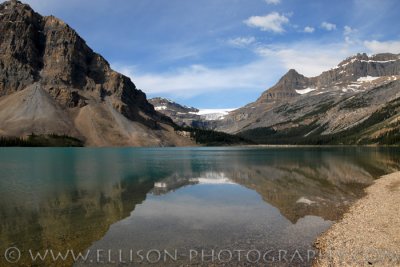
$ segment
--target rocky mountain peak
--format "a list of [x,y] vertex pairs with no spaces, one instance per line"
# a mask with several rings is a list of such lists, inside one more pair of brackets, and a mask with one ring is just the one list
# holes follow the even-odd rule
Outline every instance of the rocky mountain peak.
[[74,30],[61,20],[53,16],[43,17],[32,10],[29,6],[18,1],[7,1],[0,5],[0,60],[0,96],[19,91],[34,83],[38,83],[63,106],[73,107],[77,105],[82,106],[90,99],[101,101],[107,96],[113,96],[113,106],[129,119],[142,121],[147,123],[149,120],[140,115],[139,109],[149,116],[157,116],[153,108],[146,100],[145,94],[136,88],[129,78],[113,71],[105,59],[93,51],[79,35]]
[[284,75],[286,76],[295,75],[296,76],[300,75],[295,69],[291,69]]
[[23,4],[22,2],[15,0],[7,0],[9,1],[5,1],[1,4],[0,4],[1,6],[5,6],[5,9],[22,8],[27,8],[31,9],[29,5]]
[[290,69],[279,81],[278,84],[282,83],[288,86],[293,88],[297,88],[301,87],[307,78],[304,76],[300,74],[294,69]]
[[[0,16],[4,17],[9,19],[9,21],[14,21],[21,22],[26,20],[27,19],[31,18],[36,17],[36,19],[40,18],[40,15],[38,14],[28,5],[16,0],[9,0],[11,1],[6,1],[0,4]],[[18,17],[21,20],[17,20]]]
[[[288,127],[292,127],[293,114],[298,114],[297,110],[301,108],[305,108],[304,116],[307,112],[313,114],[320,109],[325,105],[329,106],[332,101],[334,102],[343,97],[368,92],[373,88],[381,88],[392,87],[399,83],[400,77],[400,55],[387,53],[372,55],[368,55],[364,53],[359,53],[344,60],[336,67],[322,73],[315,77],[305,77],[293,69],[289,70],[274,86],[266,90],[262,94],[256,101],[234,111],[229,114],[217,125],[216,129],[232,133],[236,133],[248,128],[257,128],[253,125],[260,127],[271,126],[274,121],[277,126],[281,122],[287,119]],[[356,107],[368,107],[368,104],[352,103]],[[382,99],[388,98],[397,94],[387,94]],[[356,112],[350,116],[356,118],[360,115]],[[314,105],[314,110],[307,108]],[[340,128],[341,123],[339,119],[337,122]],[[344,111],[343,116],[348,115]],[[369,103],[366,99],[364,103]]]
[[[73,28],[61,20],[53,16],[44,17],[37,13],[28,5],[14,0],[0,3],[0,131],[3,135],[22,136],[32,133],[41,134],[51,133],[66,134],[87,140],[90,145],[132,144],[160,144],[167,140],[173,140],[175,135],[166,132],[173,123],[171,119],[155,111],[153,106],[146,100],[146,95],[136,87],[130,78],[114,71],[103,57],[92,50]],[[140,136],[152,135],[154,140],[144,140]]]
[[299,74],[296,70],[290,69],[278,82],[278,83],[268,90],[264,92],[260,98],[256,101],[259,102],[280,101],[289,99],[298,95],[295,89],[303,89],[309,86],[310,82],[308,78],[303,75]]

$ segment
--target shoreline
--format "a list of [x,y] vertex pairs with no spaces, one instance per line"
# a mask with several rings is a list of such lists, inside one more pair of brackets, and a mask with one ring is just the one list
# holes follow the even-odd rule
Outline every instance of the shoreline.
[[160,149],[167,148],[165,149],[171,148],[209,148],[247,148],[251,149],[274,148],[283,148],[281,149],[288,148],[399,148],[399,145],[221,145],[217,146],[211,145],[210,146],[199,144],[200,145],[177,146],[1,146],[0,144],[0,148],[118,148],[122,149],[129,148],[139,148]]
[[324,233],[319,236],[313,244],[318,251],[312,266],[400,266],[400,172],[396,172],[391,174],[383,176],[366,189],[366,196],[355,202],[344,215],[342,219],[334,224]]

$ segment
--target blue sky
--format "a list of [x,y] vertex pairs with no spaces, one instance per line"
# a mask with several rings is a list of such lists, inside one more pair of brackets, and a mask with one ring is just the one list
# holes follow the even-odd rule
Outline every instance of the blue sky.
[[292,67],[307,76],[314,76],[336,65],[343,59],[358,52],[365,52],[371,54],[382,52],[400,53],[400,17],[398,13],[400,9],[400,1],[396,0],[191,0],[101,0],[92,1],[72,0],[26,0],[35,10],[44,15],[54,15],[64,20],[80,34],[95,51],[103,55],[115,69],[131,77],[134,83],[150,97],[159,96],[168,97],[180,103],[201,108],[236,108],[253,101],[265,90],[277,82],[279,78]]

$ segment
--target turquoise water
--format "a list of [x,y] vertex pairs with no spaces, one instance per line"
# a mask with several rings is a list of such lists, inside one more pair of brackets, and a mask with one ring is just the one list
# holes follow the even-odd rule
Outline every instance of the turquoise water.
[[[188,264],[217,265],[228,259],[229,265],[250,265],[249,260],[256,260],[258,252],[271,251],[267,259],[277,265],[291,265],[287,262],[293,255],[295,264],[309,265],[306,254],[311,251],[314,239],[340,217],[349,205],[363,195],[363,189],[381,175],[400,169],[399,151],[392,148],[349,148],[165,148],[161,149],[131,148],[114,149],[62,148],[0,148],[0,256],[10,247],[16,247],[21,251],[17,266],[72,266],[74,260],[70,256],[63,260],[47,257],[43,260],[32,261],[31,253],[49,250],[60,252],[89,252],[88,260],[76,262],[77,266],[101,265],[106,266],[142,264],[156,266]],[[165,251],[176,254],[178,258],[158,259],[158,252],[165,256]],[[211,255],[214,250],[216,259],[212,260],[211,256],[202,259],[201,254]],[[280,250],[285,251],[287,257],[278,259]],[[244,250],[240,260],[234,250]],[[10,266],[2,256],[0,266]],[[302,258],[295,255],[296,251],[302,254]],[[244,255],[250,252],[248,260]]]

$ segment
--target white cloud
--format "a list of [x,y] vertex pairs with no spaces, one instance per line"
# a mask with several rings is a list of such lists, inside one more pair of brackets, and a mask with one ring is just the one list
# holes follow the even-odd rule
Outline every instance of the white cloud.
[[271,46],[254,46],[254,51],[259,55],[257,59],[247,64],[233,66],[222,68],[211,68],[204,65],[192,65],[172,71],[161,73],[144,73],[140,72],[140,67],[118,64],[113,64],[113,68],[132,78],[137,87],[149,94],[180,98],[188,98],[209,93],[218,92],[261,92],[275,84],[283,74],[292,68],[305,75],[310,77],[318,75],[322,72],[330,69],[349,56],[360,51],[358,45],[350,46],[345,43],[327,44],[312,42],[302,42],[304,43],[287,44],[283,44]]
[[284,15],[282,13],[282,15],[276,12],[273,12],[269,14],[264,16],[253,16],[244,21],[245,24],[251,27],[254,27],[259,28],[263,31],[269,31],[277,33],[281,33],[285,31],[283,27],[284,25],[289,23],[289,18]]
[[344,30],[343,34],[346,35],[350,35],[356,32],[358,30],[351,28],[352,27],[346,25],[345,27],[344,25]]
[[295,69],[302,74],[310,77],[318,75],[324,71],[328,70],[335,66],[344,59],[358,51],[356,46],[352,47],[344,43],[326,44],[311,42],[302,42],[304,43],[299,43],[287,45],[269,46],[259,47],[256,52],[264,57],[271,58],[275,57],[278,61],[278,63],[282,68],[287,70],[291,69]]
[[304,32],[307,33],[313,33],[315,30],[315,28],[308,26],[307,25],[304,29]]
[[252,37],[239,37],[231,39],[228,40],[228,44],[235,47],[245,47],[255,42],[256,41],[255,37],[251,36]]
[[233,90],[250,91],[262,91],[267,85],[275,83],[278,76],[282,74],[283,70],[277,67],[277,63],[269,59],[260,57],[258,60],[242,65],[225,68],[212,68],[202,65],[193,65],[170,72],[162,73],[140,73],[138,67],[120,64],[113,64],[113,68],[118,71],[131,78],[138,88],[149,94],[158,95],[167,95],[171,97],[184,97],[188,98],[212,92],[223,91],[229,92]]
[[268,4],[271,4],[276,5],[281,3],[281,0],[266,0],[264,1]]
[[357,38],[357,34],[358,30],[350,27],[351,26],[346,25],[343,29],[343,32],[345,43],[349,45],[353,45],[357,44],[360,46],[362,46],[362,42]]
[[351,45],[355,45],[353,44],[357,43],[357,40],[350,38],[352,37],[347,36],[346,35],[344,39],[346,44]]
[[322,28],[328,31],[331,31],[336,30],[336,25],[332,23],[326,22],[322,22],[321,27]]
[[369,49],[369,51],[376,54],[377,53],[396,53],[394,54],[400,53],[400,41],[388,41],[382,42],[375,40],[371,40],[373,41],[364,41],[364,46]]
[[385,52],[400,53],[400,41],[379,42],[375,40],[371,41],[344,42],[327,44],[316,41],[299,42],[288,44],[262,45],[253,41],[251,37],[242,38],[236,38],[238,43],[250,43],[253,50],[258,56],[254,61],[244,64],[221,68],[212,68],[205,65],[190,65],[180,69],[159,73],[146,73],[140,72],[140,66],[132,66],[120,64],[113,64],[113,68],[130,77],[139,88],[149,94],[180,98],[187,98],[217,92],[223,93],[236,92],[261,92],[275,84],[284,73],[291,69],[295,69],[300,73],[306,76],[311,77],[318,75],[322,72],[330,69],[346,58],[359,52],[368,51],[375,53]]

